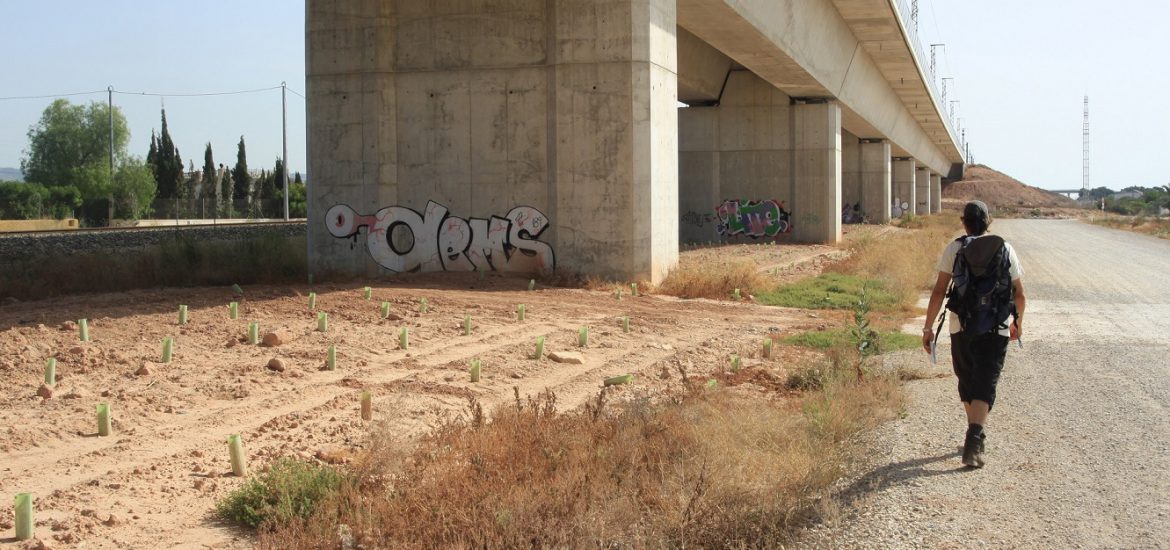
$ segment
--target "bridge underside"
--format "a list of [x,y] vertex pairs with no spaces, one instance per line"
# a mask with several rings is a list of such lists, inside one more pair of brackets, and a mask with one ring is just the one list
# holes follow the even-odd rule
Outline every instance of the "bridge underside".
[[478,270],[537,272],[555,269],[622,279],[660,281],[677,261],[679,241],[747,240],[839,241],[842,221],[886,222],[893,216],[937,210],[940,176],[962,160],[887,0],[605,0],[516,0],[500,4],[401,0],[308,0],[309,252],[313,272],[372,276],[401,271]]

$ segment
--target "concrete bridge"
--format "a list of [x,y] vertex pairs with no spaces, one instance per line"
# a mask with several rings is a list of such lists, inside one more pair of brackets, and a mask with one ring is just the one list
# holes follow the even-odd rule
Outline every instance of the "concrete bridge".
[[307,55],[310,267],[313,272],[365,275],[421,270],[570,271],[628,280],[660,281],[677,262],[680,241],[769,240],[834,243],[840,239],[843,215],[885,224],[893,217],[939,210],[941,176],[961,174],[963,158],[905,16],[893,0],[307,0]]

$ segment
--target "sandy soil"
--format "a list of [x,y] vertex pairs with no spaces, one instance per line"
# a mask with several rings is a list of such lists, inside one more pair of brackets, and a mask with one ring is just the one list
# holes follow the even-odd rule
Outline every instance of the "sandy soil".
[[[329,313],[328,332],[317,332],[316,314],[307,308],[309,286],[245,287],[243,299],[224,288],[169,289],[80,296],[0,306],[0,373],[8,382],[0,390],[0,495],[34,493],[38,538],[55,547],[247,547],[248,534],[221,524],[212,515],[214,503],[244,481],[231,475],[226,437],[240,433],[253,471],[284,455],[336,461],[368,444],[370,431],[387,432],[406,440],[465,410],[470,397],[489,407],[511,400],[515,387],[524,395],[554,389],[560,408],[574,408],[595,394],[606,377],[634,372],[637,382],[619,390],[623,399],[653,398],[679,379],[678,366],[703,377],[724,369],[732,352],[781,376],[784,366],[799,362],[810,352],[778,346],[775,360],[760,360],[761,341],[769,334],[829,327],[840,315],[735,303],[650,296],[616,298],[611,292],[539,286],[529,293],[526,278],[444,274],[406,277],[374,285],[372,300],[365,300],[361,285],[317,285],[317,310]],[[834,247],[737,245],[684,251],[685,261],[753,260],[778,280],[815,274],[842,250]],[[272,348],[246,344],[247,323],[259,322],[261,334],[275,332],[283,341]],[[57,382],[51,398],[38,397],[45,359],[57,357]],[[95,405],[110,402],[113,412],[113,435],[97,437]],[[11,543],[13,511],[0,507],[0,543]],[[359,419],[359,394],[373,393],[374,422]],[[565,351],[580,352],[584,364],[554,363],[546,354]],[[482,359],[483,381],[471,384],[467,372],[470,359]],[[159,363],[163,338],[175,337],[173,362]],[[75,319],[88,318],[92,342],[80,343]],[[532,360],[535,337],[546,334],[545,359]],[[337,370],[325,370],[326,348],[337,345]],[[189,325],[177,326],[177,305],[189,305]],[[590,326],[588,348],[577,347],[578,327]],[[410,328],[409,350],[398,349],[398,330]],[[850,238],[892,229],[851,227]],[[240,319],[229,320],[227,302],[240,300]],[[379,303],[391,302],[391,320],[380,319]],[[472,315],[473,334],[463,335],[463,315]],[[515,312],[518,303],[527,304],[527,319],[518,322]],[[621,331],[620,316],[630,315],[631,333]],[[761,387],[743,383],[734,391],[763,392]],[[283,372],[267,368],[273,357],[283,361]],[[426,297],[430,311],[419,313],[419,299]]]

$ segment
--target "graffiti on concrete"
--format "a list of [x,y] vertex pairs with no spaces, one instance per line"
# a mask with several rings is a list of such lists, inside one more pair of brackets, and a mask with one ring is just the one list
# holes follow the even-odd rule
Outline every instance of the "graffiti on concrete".
[[335,238],[356,238],[362,226],[367,229],[367,248],[370,255],[379,265],[393,272],[489,271],[538,273],[555,270],[555,256],[550,245],[537,239],[549,226],[548,218],[534,207],[516,206],[503,217],[493,216],[489,219],[472,218],[466,219],[449,215],[446,207],[431,200],[422,215],[410,208],[397,206],[383,208],[372,215],[359,215],[348,205],[336,204],[327,211],[324,222]]
[[891,215],[896,218],[908,213],[912,213],[909,202],[903,201],[899,197],[895,197],[892,202]]
[[724,236],[748,235],[754,238],[771,237],[790,232],[791,228],[789,213],[784,209],[784,202],[769,199],[768,200],[754,201],[727,200],[716,207],[716,216],[718,220],[717,231]]
[[696,226],[697,227],[702,227],[707,224],[716,222],[716,216],[712,214],[705,214],[693,211],[688,211],[682,215],[681,220],[683,224]]

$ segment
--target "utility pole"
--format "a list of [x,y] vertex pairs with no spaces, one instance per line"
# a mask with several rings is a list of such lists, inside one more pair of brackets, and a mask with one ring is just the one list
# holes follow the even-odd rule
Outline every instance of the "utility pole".
[[949,103],[949,118],[953,121],[955,118],[955,104],[959,103],[959,100],[951,100]]
[[916,35],[918,32],[918,16],[919,12],[918,7],[918,0],[911,0],[911,21],[914,32]]
[[282,173],[283,197],[283,216],[285,221],[289,221],[289,196],[290,192],[288,179],[287,144],[287,131],[286,82],[282,81],[281,85],[282,93]]
[[936,47],[941,47],[945,50],[945,43],[935,43],[930,45],[930,71],[932,80],[937,78],[936,67]]
[[1089,106],[1089,99],[1086,93],[1084,97],[1083,118],[1083,172],[1082,195],[1087,196],[1090,186],[1090,159],[1089,155],[1090,147]]
[[955,79],[952,77],[945,77],[941,79],[942,85],[942,99],[944,106],[947,102],[948,88],[947,81]]
[[107,87],[108,97],[108,110],[110,138],[109,143],[109,184],[108,207],[108,219],[111,224],[114,216],[114,203],[113,199],[114,177],[114,128],[112,98],[112,85]]

